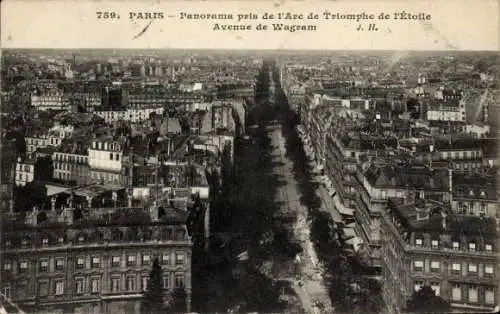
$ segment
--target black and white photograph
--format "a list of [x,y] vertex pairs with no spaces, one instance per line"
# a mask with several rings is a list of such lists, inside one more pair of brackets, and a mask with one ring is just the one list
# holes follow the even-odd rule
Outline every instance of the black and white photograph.
[[[491,313],[500,311],[500,209],[498,205],[498,138],[500,123],[500,56],[497,51],[463,50],[446,41],[445,49],[263,49],[108,48],[1,47],[1,110],[0,314],[21,313],[143,314],[178,313],[277,313],[310,314]],[[100,16],[150,19],[130,40],[144,36],[167,14],[103,12]],[[376,31],[379,25],[353,22],[351,32]]]

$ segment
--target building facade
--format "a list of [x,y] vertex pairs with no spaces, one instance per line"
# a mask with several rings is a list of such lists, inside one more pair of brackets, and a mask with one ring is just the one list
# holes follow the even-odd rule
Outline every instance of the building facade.
[[88,154],[79,154],[69,153],[62,151],[58,151],[53,154],[53,165],[54,167],[53,178],[61,180],[68,182],[73,182],[78,185],[82,185],[90,183],[90,179],[88,161]]
[[[39,306],[48,309],[53,313],[140,313],[140,301],[146,288],[153,259],[158,258],[162,267],[163,287],[168,294],[177,289],[185,289],[187,311],[189,311],[191,300],[191,248],[192,244],[185,225],[185,213],[174,218],[158,215],[154,221],[149,218],[156,215],[150,215],[141,208],[120,208],[106,211],[109,217],[90,217],[84,225],[78,223],[75,216],[76,210],[65,208],[60,215],[53,211],[32,213],[34,226],[13,223],[11,228],[4,229],[2,253],[3,291],[7,292],[9,297],[22,307],[35,309]],[[126,216],[142,222],[123,225],[120,217]]]
[[477,312],[491,312],[498,303],[498,276],[496,223],[492,218],[484,219],[453,214],[448,216],[449,210],[444,205],[421,200],[416,202],[399,199],[391,199],[382,219],[382,255],[384,286],[384,299],[389,305],[389,313],[399,313],[405,309],[414,291],[418,291],[424,285],[430,286],[436,294],[452,304],[452,308],[460,312],[472,311]]
[[124,148],[121,143],[111,138],[92,139],[91,145],[89,149],[88,162],[90,174],[90,181],[102,182],[112,184],[122,184],[122,163]]

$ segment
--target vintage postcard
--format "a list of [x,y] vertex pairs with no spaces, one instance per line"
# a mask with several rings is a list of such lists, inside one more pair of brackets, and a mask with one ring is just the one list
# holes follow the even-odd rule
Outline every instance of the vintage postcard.
[[1,3],[0,109],[1,113],[0,313],[136,313],[293,313],[300,314],[367,313],[498,313],[500,302],[498,171],[497,139],[500,125],[499,1],[495,0],[374,0],[370,1],[284,0],[279,1],[199,0],[116,1],[112,0],[8,0]]

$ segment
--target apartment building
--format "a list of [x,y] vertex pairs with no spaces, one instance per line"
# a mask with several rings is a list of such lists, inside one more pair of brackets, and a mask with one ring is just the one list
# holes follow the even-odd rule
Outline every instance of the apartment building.
[[452,200],[451,205],[453,212],[464,215],[477,216],[487,216],[495,218],[500,218],[500,213],[497,202],[496,173],[491,171],[488,173],[478,173],[474,174],[458,173],[454,173],[452,181],[453,183]]
[[54,170],[53,173],[53,178],[79,185],[87,184],[91,182],[89,172],[89,165],[88,161],[89,157],[88,152],[88,143],[84,140],[71,139],[66,141],[53,153],[52,157]]
[[31,105],[37,110],[48,111],[46,110],[65,111],[69,111],[71,105],[70,100],[70,96],[59,91],[51,91],[44,93],[35,95],[35,94],[31,95]]
[[124,153],[124,145],[120,142],[111,137],[100,137],[102,138],[92,140],[91,145],[88,150],[88,163],[90,170],[90,180],[94,182],[102,182],[112,184],[122,184],[122,161]]
[[389,313],[398,313],[403,312],[413,292],[420,289],[424,285],[430,286],[436,293],[451,304],[453,309],[459,312],[491,312],[498,303],[498,285],[497,238],[496,223],[492,218],[470,217],[451,213],[450,209],[441,203],[423,200],[399,199],[389,199],[388,206],[383,213],[382,226],[382,257],[384,284],[384,299],[389,305]]
[[446,169],[430,169],[424,166],[399,164],[392,161],[376,160],[358,165],[356,177],[357,191],[355,199],[356,205],[356,210],[354,214],[356,221],[356,229],[361,237],[370,247],[372,251],[372,262],[374,267],[381,268],[381,253],[380,249],[382,244],[381,231],[381,222],[382,214],[387,205],[388,198],[395,197],[425,198],[443,202],[450,201],[450,183],[451,171]]
[[141,208],[87,208],[84,214],[70,203],[69,207],[47,211],[34,211],[29,213],[25,223],[18,221],[4,221],[1,257],[2,280],[2,288],[12,300],[24,308],[35,309],[42,306],[52,313],[140,313],[140,301],[147,284],[153,260],[158,258],[162,266],[163,287],[167,292],[177,288],[185,289],[187,295],[186,304],[189,312],[191,300],[191,251],[192,243],[186,227],[187,212],[179,209],[158,207],[147,209]]
[[15,167],[15,182],[16,186],[24,186],[29,183],[35,181],[35,168],[36,160],[32,158],[23,158],[19,157]]

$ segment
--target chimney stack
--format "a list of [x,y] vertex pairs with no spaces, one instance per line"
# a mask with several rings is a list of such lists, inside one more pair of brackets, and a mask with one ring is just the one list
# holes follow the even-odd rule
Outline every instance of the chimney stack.
[[452,202],[453,196],[452,197],[453,189],[453,176],[452,178],[453,171],[450,167],[448,170],[449,182],[449,191],[450,203]]
[[51,208],[52,212],[55,212],[56,199],[57,198],[53,197],[51,199]]
[[66,224],[71,225],[75,224],[74,223],[74,212],[73,208],[67,207],[66,206],[63,210],[64,215]]
[[445,229],[447,228],[447,215],[443,209],[441,211],[441,216],[442,228]]

